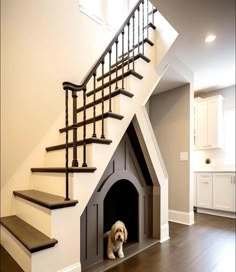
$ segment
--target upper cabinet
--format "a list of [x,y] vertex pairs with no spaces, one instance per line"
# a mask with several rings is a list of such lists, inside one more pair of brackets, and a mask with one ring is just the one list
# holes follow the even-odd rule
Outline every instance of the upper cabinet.
[[197,150],[209,149],[216,148],[223,148],[223,98],[220,94],[216,96],[203,99],[199,99],[199,98],[195,100],[195,108],[194,113],[195,111],[195,146]]

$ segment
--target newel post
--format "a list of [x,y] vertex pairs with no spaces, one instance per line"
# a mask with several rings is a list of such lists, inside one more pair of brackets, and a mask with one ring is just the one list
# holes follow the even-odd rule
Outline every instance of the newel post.
[[72,167],[78,167],[77,152],[77,120],[77,93],[76,91],[72,91],[73,107],[73,122],[72,126],[73,132],[73,154]]
[[65,131],[66,129],[65,134],[65,172],[66,182],[65,186],[66,194],[65,200],[70,200],[69,197],[69,179],[68,162],[68,89],[65,89]]
[[[73,140],[72,138],[73,144],[73,152],[72,167],[78,167],[77,150],[77,128],[78,130],[77,123],[77,91],[80,91],[72,88],[66,83],[63,83],[63,88],[65,91],[65,176],[66,180],[65,191],[66,193],[65,200],[70,200],[69,195],[69,131],[71,127],[73,131]],[[72,119],[73,123],[69,128],[69,91],[73,92],[72,93],[72,104],[73,102],[72,109]]]

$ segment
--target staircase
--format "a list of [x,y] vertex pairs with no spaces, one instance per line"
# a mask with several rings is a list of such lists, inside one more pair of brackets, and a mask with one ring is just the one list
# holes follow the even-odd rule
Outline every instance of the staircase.
[[[128,126],[137,112],[143,107],[160,79],[157,73],[157,46],[158,34],[155,23],[158,18],[158,12],[149,1],[140,0],[135,6],[121,27],[104,52],[79,85],[64,81],[63,86],[65,97],[65,121],[59,120],[61,125],[51,138],[53,142],[47,146],[41,165],[31,168],[30,188],[21,188],[13,191],[14,198],[12,202],[15,210],[15,214],[1,218],[1,244],[26,272],[81,271],[80,258],[80,217]],[[164,56],[170,45],[158,56],[160,60]],[[69,116],[69,108],[73,110]]]

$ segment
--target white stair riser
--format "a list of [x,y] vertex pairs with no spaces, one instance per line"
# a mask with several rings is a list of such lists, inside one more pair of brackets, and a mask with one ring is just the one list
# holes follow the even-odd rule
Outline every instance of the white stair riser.
[[30,254],[20,242],[9,232],[2,226],[0,226],[1,234],[1,244],[8,252],[12,257],[19,265],[25,272],[31,272],[31,256]]
[[[96,121],[95,124],[97,138],[100,138],[102,134],[102,121],[100,120],[98,121]],[[86,125],[86,138],[91,138],[93,134],[93,128],[94,124],[92,123]],[[54,145],[61,144],[65,143],[65,132],[62,133],[61,132],[57,140],[57,143],[52,144]],[[82,140],[84,131],[83,130],[83,126],[81,126],[77,128],[77,140]],[[68,133],[69,141],[70,142],[74,141],[73,140],[73,130],[69,130],[69,135]],[[105,138],[108,139],[107,134],[108,136],[108,132],[105,128],[104,131]],[[104,118],[104,128],[106,127],[106,123],[109,118]]]
[[[104,132],[105,139],[106,139],[110,140],[111,138],[109,136],[109,129],[107,123],[109,123],[111,119],[112,120],[118,125],[122,122],[122,120],[110,117],[106,117],[108,118],[104,118]],[[97,138],[101,138],[102,132],[102,120],[100,120],[95,122],[95,130],[96,136]],[[92,123],[86,125],[86,138],[91,138],[93,134],[94,130],[94,124]],[[120,104],[120,111],[123,111],[125,108],[125,104],[127,108],[128,105],[129,107],[129,101],[130,99],[126,97],[125,97],[121,99],[127,103],[125,103],[123,102],[121,106]],[[83,127],[78,127],[77,132],[77,140],[82,140],[83,138]],[[61,133],[58,138],[58,143],[56,144],[64,144],[65,142],[65,133]],[[71,129],[69,132],[68,139],[69,142],[73,142],[73,132]]]
[[[52,235],[58,240],[58,244],[54,247],[50,249],[44,250],[32,255],[32,272],[53,271],[60,271],[67,267],[71,267],[72,264],[79,264],[80,256],[80,242],[79,244],[80,236],[80,217],[78,213],[78,203],[75,207],[53,210],[52,213]],[[73,271],[78,271],[77,269]]]
[[[120,96],[124,96],[122,94],[118,94],[120,95],[115,96],[112,98],[111,99],[111,103],[112,111],[118,113],[120,113],[116,111],[116,104],[120,102],[118,102]],[[86,97],[86,104],[92,103],[94,100],[94,99],[93,95],[88,96],[90,97]],[[108,99],[104,101],[104,111],[108,111],[109,107],[109,101]],[[78,107],[76,108],[79,108],[83,106],[83,98],[81,97],[79,98],[78,99]],[[102,98],[102,91],[98,91],[96,94],[96,100]],[[107,88],[104,88],[104,96],[108,96],[109,94],[109,87],[105,87]],[[115,90],[115,85],[112,85],[111,92],[114,92]],[[126,86],[126,82],[128,79],[128,77],[124,79],[124,86]],[[96,107],[97,109],[99,105],[102,105],[102,103],[100,103],[96,105]],[[89,109],[86,109],[86,116],[89,111]],[[121,84],[120,86],[118,85],[121,89]],[[80,113],[77,114],[77,115],[78,116]],[[93,107],[90,108],[93,109]],[[128,89],[127,91],[129,91]]]
[[[65,193],[66,189],[65,188],[65,173],[40,173],[34,172],[36,173],[32,173],[31,180],[32,185],[33,189],[57,195],[64,197],[65,197]],[[73,186],[70,186],[73,181],[73,174],[69,174],[69,189],[71,190]],[[71,196],[71,192],[69,193]]]
[[[118,114],[122,114],[120,112],[120,99],[122,99],[122,95],[118,95],[118,96],[111,98],[111,111]],[[93,107],[89,107],[91,108],[86,109],[86,119],[93,118],[94,110],[94,108]],[[102,114],[102,103],[95,105],[95,111],[96,116]],[[109,100],[105,100],[107,101],[104,101],[104,112],[108,112],[110,107],[109,104]],[[79,122],[83,120],[83,111],[82,111],[77,114],[77,121]]]
[[[61,150],[49,151],[51,152],[46,152],[43,164],[41,165],[43,166],[60,167],[64,167],[65,165],[65,149],[59,149]],[[86,161],[88,166],[93,166],[93,156],[94,150],[93,152],[94,144],[89,144],[87,145],[86,146]],[[82,166],[83,160],[84,162],[83,151],[83,146],[77,146],[77,159],[79,163],[79,166]],[[72,166],[73,154],[73,149],[72,147],[68,149],[69,160],[69,166]]]
[[[58,240],[58,244],[51,248],[36,252],[31,254],[15,237],[2,226],[1,227],[1,243],[2,245],[16,261],[25,272],[35,272],[50,271],[55,272],[67,267],[73,267],[79,272],[80,262],[79,263],[80,250],[79,236],[80,230],[80,217],[78,213],[78,207],[73,207],[55,210],[51,211],[51,226],[52,228],[51,235]],[[32,220],[38,220],[37,216],[32,213]],[[37,208],[35,208],[35,212],[37,212]]]
[[[137,60],[135,64],[136,64],[136,68],[141,74],[146,75],[148,74],[148,77],[145,75],[141,81],[137,78],[133,78],[133,79],[128,81],[127,89],[136,90],[135,94],[132,100],[132,104],[133,104],[135,108],[141,104],[141,105],[145,105],[153,91],[153,89],[158,79],[158,77],[155,71],[155,64],[153,63],[147,63],[141,60]],[[150,54],[153,54],[153,50],[150,49]]]
[[[122,116],[124,116],[125,113],[130,102],[131,104],[133,98],[132,98],[125,96],[120,96],[119,99],[116,100],[116,111],[114,111],[112,110],[113,113],[118,113]],[[96,128],[96,134],[98,138],[100,138],[102,133],[102,122],[100,119],[98,122],[97,120],[95,124]],[[108,135],[109,135],[109,130],[106,124],[109,120],[110,119],[114,119],[111,117],[109,117],[104,119],[104,134],[106,139],[110,139]],[[93,135],[93,123],[86,125],[86,137],[89,138]],[[77,136],[78,140],[84,139],[83,138],[83,127],[78,127],[77,132]],[[61,142],[59,143],[64,143],[65,139],[65,133],[62,133],[59,138],[60,138]],[[69,132],[69,141],[72,141],[73,137],[73,133],[71,129]],[[98,115],[102,113],[101,112],[97,112]],[[120,122],[123,120],[117,120]]]
[[[33,189],[62,196],[65,197],[65,173],[38,173],[36,172],[31,174],[31,183]],[[106,153],[109,148],[109,145],[106,145],[94,143],[95,144],[87,144],[87,159],[88,166],[93,166],[97,164],[98,156],[101,156],[101,153]],[[45,156],[44,162],[45,166],[64,166],[65,158],[65,150],[54,151],[48,152]],[[78,149],[78,158],[79,166],[81,167],[83,162],[83,158],[82,156],[83,152],[83,148],[81,145]],[[69,177],[70,184],[69,188],[71,189],[73,186],[73,174],[70,174]],[[69,166],[71,166],[72,158],[72,147],[69,150],[70,157],[69,162]],[[118,120],[112,120],[114,124],[118,124],[121,122]],[[81,178],[84,178],[85,173],[81,173]],[[91,160],[96,156],[96,162]],[[70,190],[70,196],[74,193]],[[94,173],[89,173],[92,174]]]
[[[111,92],[114,92],[116,87],[116,83],[113,83],[110,88],[109,86],[105,87],[104,88],[103,93],[104,91],[104,96],[109,95],[110,89],[111,87]],[[81,95],[78,95],[77,104],[77,108],[83,107],[83,95],[79,94]],[[94,101],[94,96],[93,94],[87,97],[86,95],[86,104],[88,104]],[[98,99],[102,97],[102,89],[98,91],[97,91],[95,95],[96,99]],[[120,88],[122,87],[122,80],[120,80],[117,82],[118,88]],[[88,93],[93,90],[93,88],[92,86],[87,88],[87,93]],[[126,77],[124,77],[124,86],[126,86],[126,82],[130,76]],[[109,82],[109,77],[108,77],[104,79],[104,84],[108,82]],[[97,83],[97,87],[101,86],[102,84],[101,80]],[[115,79],[116,75],[114,72],[112,75],[112,79]],[[118,75],[118,76],[123,72],[119,70]],[[70,103],[72,106],[72,101]],[[127,71],[127,69],[123,71]],[[127,91],[129,91],[128,89]]]
[[51,211],[48,209],[31,202],[18,197],[15,197],[14,206],[15,204],[16,210],[16,215],[43,233],[51,238],[55,237],[52,237],[51,222]]

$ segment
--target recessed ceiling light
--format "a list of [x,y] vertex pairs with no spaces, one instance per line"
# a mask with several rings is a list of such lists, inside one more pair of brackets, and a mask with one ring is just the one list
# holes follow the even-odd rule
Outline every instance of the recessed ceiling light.
[[210,43],[213,42],[216,38],[216,36],[214,35],[208,35],[205,40],[206,43]]

